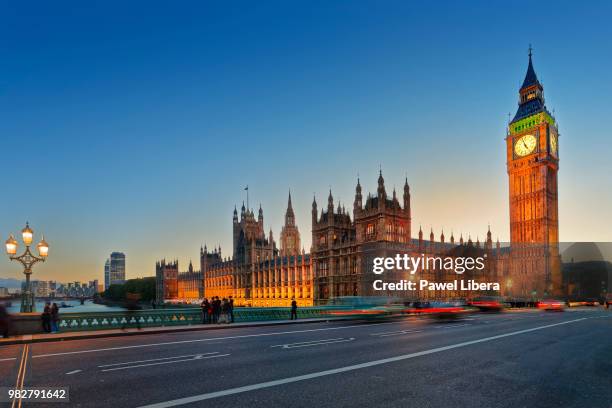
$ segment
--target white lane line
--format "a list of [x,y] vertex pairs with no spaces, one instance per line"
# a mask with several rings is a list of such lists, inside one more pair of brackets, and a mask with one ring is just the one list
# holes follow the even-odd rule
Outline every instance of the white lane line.
[[145,363],[156,361],[170,360],[175,359],[181,359],[189,357],[203,356],[204,355],[219,354],[219,352],[210,352],[208,353],[202,353],[187,355],[176,356],[170,357],[166,357],[153,359],[134,361],[117,363],[102,365],[97,366],[100,368],[132,364]]
[[235,339],[282,335],[298,333],[313,332],[345,329],[359,327],[368,327],[378,325],[393,324],[389,322],[384,322],[382,323],[370,323],[366,325],[354,325],[334,327],[280,332],[264,333],[245,335],[219,337],[213,338],[209,338],[157,343],[143,344],[95,349],[81,350],[76,351],[52,353],[36,355],[32,356],[32,358],[41,358],[68,355],[74,354],[89,353],[127,349],[147,347],[151,347],[199,342],[204,342]]
[[467,326],[471,324],[465,323],[463,324],[456,324],[440,325],[434,326],[434,328],[439,329],[447,329],[451,328]]
[[231,355],[229,354],[217,354],[213,355],[207,356],[200,355],[196,355],[194,358],[176,360],[164,361],[152,363],[135,365],[131,366],[124,366],[105,369],[101,370],[101,372],[105,372],[136,368],[152,366],[159,365],[179,363],[181,362],[196,361],[205,359],[209,359],[223,357]]
[[292,377],[224,390],[171,400],[143,406],[139,408],[167,408],[220,397],[242,393],[276,386],[291,383],[347,372],[386,364],[449,350],[517,335],[582,321],[589,318],[578,319],[521,330],[450,345],[384,359],[317,372],[309,374]]
[[334,339],[324,339],[312,341],[293,343],[277,345],[269,346],[272,347],[281,347],[285,349],[296,348],[315,346],[329,344],[347,342],[354,341],[356,338],[336,338]]
[[371,336],[384,337],[399,335],[401,335],[413,333],[419,333],[424,331],[422,330],[402,330],[404,331],[391,332],[387,332],[370,334]]
[[83,371],[80,369],[76,369],[78,370],[74,370],[66,373],[66,375],[70,375],[75,374]]
[[6,358],[0,359],[0,363],[2,361],[9,361],[16,360],[16,357],[12,357],[14,358]]
[[[323,341],[338,340],[344,338],[334,338],[332,339],[320,339],[308,341],[292,343],[289,344],[300,344],[315,343]],[[279,345],[273,345],[269,347],[281,347],[287,345],[285,344],[281,344]]]

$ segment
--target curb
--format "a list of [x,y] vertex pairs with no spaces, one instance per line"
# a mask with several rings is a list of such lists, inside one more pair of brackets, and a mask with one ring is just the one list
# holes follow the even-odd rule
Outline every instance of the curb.
[[104,338],[153,334],[220,330],[239,328],[278,326],[294,324],[323,323],[332,321],[353,320],[348,318],[319,318],[321,319],[297,320],[293,321],[289,320],[243,323],[235,323],[232,325],[200,325],[178,326],[174,327],[170,326],[149,328],[144,328],[141,330],[131,328],[124,331],[117,329],[113,332],[99,333],[94,332],[73,332],[59,333],[56,335],[48,335],[48,337],[39,338],[33,337],[34,335],[24,335],[17,337],[4,339],[0,339],[0,346],[5,345],[10,345],[36,343],[67,341],[86,339]]

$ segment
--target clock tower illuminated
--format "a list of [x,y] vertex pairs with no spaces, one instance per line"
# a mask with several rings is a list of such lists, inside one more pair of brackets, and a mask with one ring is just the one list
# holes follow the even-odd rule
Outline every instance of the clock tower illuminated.
[[533,68],[531,48],[527,72],[519,93],[519,104],[517,112],[508,126],[506,139],[507,161],[507,169],[509,177],[509,199],[511,252],[512,260],[507,284],[509,293],[518,297],[540,298],[552,295],[560,295],[561,287],[560,262],[558,247],[559,232],[558,221],[558,186],[557,175],[559,166],[558,133],[556,120],[546,107],[542,85],[539,81]]

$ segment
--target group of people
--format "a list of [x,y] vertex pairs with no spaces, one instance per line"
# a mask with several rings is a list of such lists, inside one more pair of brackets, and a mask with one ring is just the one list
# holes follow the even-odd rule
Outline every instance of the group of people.
[[232,297],[220,299],[217,295],[209,300],[205,297],[200,306],[202,310],[202,323],[205,324],[216,323],[214,324],[223,323],[234,323],[234,301]]
[[[234,323],[234,300],[231,295],[230,297],[221,299],[217,296],[210,299],[210,301],[205,297],[200,306],[202,310],[202,323],[205,324],[216,323],[214,324],[223,323]],[[290,313],[290,320],[297,320],[297,303],[294,297],[292,299]]]
[[59,331],[59,306],[55,303],[51,304],[50,302],[46,302],[44,309],[41,316],[42,320],[43,330],[47,333],[55,333]]

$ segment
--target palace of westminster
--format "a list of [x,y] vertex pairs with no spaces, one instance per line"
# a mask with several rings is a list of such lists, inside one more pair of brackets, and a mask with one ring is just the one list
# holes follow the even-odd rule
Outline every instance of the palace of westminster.
[[473,297],[478,293],[458,290],[394,292],[387,293],[373,289],[373,281],[381,278],[371,271],[374,257],[394,257],[398,254],[411,256],[484,257],[486,268],[459,276],[453,271],[430,269],[411,275],[405,271],[387,271],[384,280],[390,282],[406,279],[423,279],[439,282],[467,279],[500,283],[499,295],[520,298],[532,298],[561,293],[560,259],[558,249],[558,204],[557,200],[558,134],[556,121],[545,106],[543,88],[534,71],[530,51],[528,69],[519,93],[519,106],[516,114],[508,126],[506,137],[506,152],[509,181],[510,246],[501,247],[499,241],[494,243],[489,229],[483,242],[451,236],[447,239],[442,231],[437,240],[432,229],[426,238],[421,228],[413,239],[410,188],[406,179],[400,198],[395,190],[388,194],[382,173],[379,173],[377,191],[364,197],[359,179],[356,184],[352,215],[345,208],[335,204],[330,190],[326,205],[319,206],[315,198],[312,203],[311,222],[312,244],[309,254],[303,250],[290,193],[278,247],[271,230],[265,234],[263,211],[260,207],[257,215],[243,204],[239,214],[235,207],[233,214],[233,252],[230,257],[222,257],[221,248],[200,248],[200,271],[195,271],[191,262],[187,272],[179,272],[178,262],[156,262],[157,301],[196,301],[203,298],[232,296],[237,306],[288,306],[294,298],[300,307],[326,303],[331,298],[342,296],[400,296],[416,299],[441,299]]

